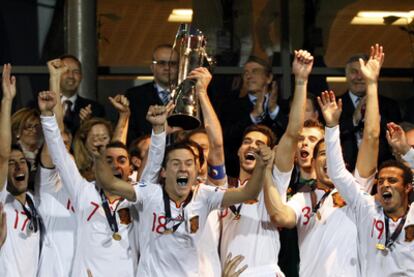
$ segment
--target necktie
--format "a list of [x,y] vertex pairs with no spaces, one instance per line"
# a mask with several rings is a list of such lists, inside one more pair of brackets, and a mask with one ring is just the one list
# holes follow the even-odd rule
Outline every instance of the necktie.
[[170,98],[170,93],[168,91],[164,90],[159,92],[159,96],[163,104],[165,105],[169,102],[171,97]]
[[64,118],[69,118],[71,114],[71,110],[72,102],[69,100],[65,100],[64,102],[66,110],[65,111]]

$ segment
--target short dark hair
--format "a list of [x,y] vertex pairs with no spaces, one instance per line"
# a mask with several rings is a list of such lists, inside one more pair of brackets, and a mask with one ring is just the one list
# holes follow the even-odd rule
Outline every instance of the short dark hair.
[[188,139],[192,136],[196,134],[200,134],[199,133],[203,134],[207,134],[206,129],[202,127],[200,127],[195,129],[194,129],[190,131],[187,133],[186,134],[186,138]]
[[106,146],[107,150],[109,148],[120,148],[124,149],[128,154],[128,149],[125,144],[120,141],[111,141],[113,142],[109,142]]
[[60,60],[67,59],[71,59],[75,61],[78,65],[81,72],[82,72],[82,65],[79,59],[75,56],[71,54],[63,54],[65,55],[61,55],[59,58]]
[[320,129],[324,134],[324,127],[321,122],[318,121],[313,119],[309,119],[304,122],[303,128],[315,128]]
[[268,127],[264,125],[260,124],[253,124],[255,125],[251,125],[246,128],[242,136],[243,139],[248,133],[253,132],[259,132],[265,135],[268,139],[267,146],[271,147],[272,148],[275,146],[276,142],[276,136],[274,132]]
[[173,150],[184,149],[189,150],[192,154],[194,158],[194,162],[197,156],[194,152],[190,145],[187,140],[187,142],[181,142],[175,143],[170,145],[166,148],[164,158],[162,163],[162,167],[165,168],[169,157],[170,152],[175,151]]
[[413,174],[410,168],[408,167],[403,163],[399,161],[395,160],[387,160],[380,164],[379,168],[378,169],[378,176],[382,169],[391,167],[395,167],[401,169],[403,172],[403,178],[404,184],[412,184],[413,182]]
[[403,132],[407,132],[410,131],[414,129],[414,124],[410,122],[406,121],[402,121],[404,122],[399,123],[400,127],[405,131]]
[[257,63],[264,67],[267,75],[271,75],[272,73],[272,69],[271,64],[267,61],[263,59],[256,56],[250,56],[246,62],[245,65],[248,63],[253,62]]
[[348,59],[346,63],[347,65],[351,63],[359,61],[360,57],[364,62],[365,60],[365,62],[369,60],[369,56],[366,54],[362,53],[358,53],[358,54],[353,55]]

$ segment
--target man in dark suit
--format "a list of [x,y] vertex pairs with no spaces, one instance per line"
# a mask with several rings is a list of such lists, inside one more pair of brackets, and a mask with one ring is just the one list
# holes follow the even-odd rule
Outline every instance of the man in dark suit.
[[140,136],[151,133],[152,127],[150,123],[146,121],[146,116],[149,106],[154,105],[162,105],[167,103],[170,99],[170,83],[176,83],[177,78],[178,60],[178,54],[173,50],[171,45],[163,44],[158,46],[153,50],[152,59],[152,63],[150,67],[154,77],[154,81],[146,84],[128,89],[124,95],[129,99],[131,112],[128,136],[128,141],[130,142],[134,139]]
[[238,176],[238,169],[239,165],[238,161],[237,152],[238,147],[241,143],[243,132],[250,124],[262,124],[271,128],[279,138],[284,133],[288,119],[287,114],[283,111],[278,103],[278,93],[276,83],[273,79],[271,68],[268,62],[257,57],[250,57],[244,66],[243,71],[243,88],[247,90],[247,95],[241,97],[237,96],[227,100],[223,104],[220,113],[220,118],[223,128],[223,132],[226,160],[226,167],[227,173],[231,176]]
[[[345,161],[352,171],[355,167],[359,144],[362,137],[362,131],[364,127],[364,122],[366,85],[361,73],[359,59],[361,59],[365,62],[368,61],[368,56],[364,54],[361,54],[350,57],[345,68],[348,91],[341,97],[343,105],[343,109],[340,120],[341,142]],[[401,117],[399,107],[395,101],[386,97],[379,95],[379,104],[381,120],[381,125],[379,152],[379,163],[392,157],[388,144],[385,137],[386,123],[391,122],[401,122]]]
[[62,73],[60,81],[60,88],[62,95],[61,99],[63,107],[64,117],[64,122],[67,128],[74,134],[79,127],[81,119],[80,118],[80,113],[81,109],[90,109],[92,117],[104,117],[105,114],[103,106],[95,101],[82,97],[78,94],[78,90],[80,83],[82,80],[82,69],[80,61],[74,55],[64,55],[59,57],[68,69]]

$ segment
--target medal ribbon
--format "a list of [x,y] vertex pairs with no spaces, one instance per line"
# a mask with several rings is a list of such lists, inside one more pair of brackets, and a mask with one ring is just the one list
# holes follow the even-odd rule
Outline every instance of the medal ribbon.
[[29,225],[29,229],[36,233],[38,231],[39,227],[39,216],[35,207],[33,201],[30,196],[26,193],[26,201],[29,207],[30,211],[24,206],[26,205],[21,204],[24,211],[30,222]]
[[324,203],[323,202],[330,193],[332,191],[326,191],[319,201],[318,202],[315,206],[316,199],[316,195],[315,191],[312,191],[311,194],[312,208],[312,212],[315,213],[319,210],[320,206]]
[[386,235],[386,241],[385,246],[388,248],[390,248],[393,244],[401,232],[405,223],[406,219],[407,213],[401,218],[400,222],[397,227],[391,235],[390,237],[389,222],[389,218],[384,212]]
[[108,200],[104,193],[103,189],[100,189],[100,195],[102,202],[102,206],[104,210],[109,226],[113,233],[117,233],[119,230],[118,225],[116,219],[116,213],[117,209],[121,202],[121,200],[119,200],[115,208],[113,214],[111,211],[109,205]]
[[[163,196],[164,208],[166,219],[166,223],[174,219],[171,218],[171,212],[170,199],[164,187],[163,186],[162,193],[163,191]],[[191,200],[193,195],[193,191],[190,191],[190,193],[186,199],[183,204],[183,207],[181,213],[182,221],[174,225],[173,224],[172,230],[168,230],[171,231],[174,233],[182,223],[184,220],[184,210]]]

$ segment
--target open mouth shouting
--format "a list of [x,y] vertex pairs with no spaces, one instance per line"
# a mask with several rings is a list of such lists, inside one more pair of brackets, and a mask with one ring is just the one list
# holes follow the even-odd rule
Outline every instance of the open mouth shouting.
[[245,159],[249,161],[255,161],[256,158],[254,152],[250,151],[248,151],[245,155]]
[[307,159],[309,156],[310,155],[308,151],[304,150],[300,150],[300,155],[301,159]]
[[383,191],[381,195],[383,199],[383,200],[385,203],[389,203],[392,199],[392,195],[393,196],[391,191]]
[[19,182],[21,181],[24,181],[25,179],[25,174],[23,173],[21,173],[16,175],[15,174],[14,179]]
[[113,175],[117,178],[122,179],[122,174],[119,172],[115,172]]
[[180,187],[184,187],[187,186],[188,181],[188,177],[184,176],[179,176],[176,181],[177,183]]

